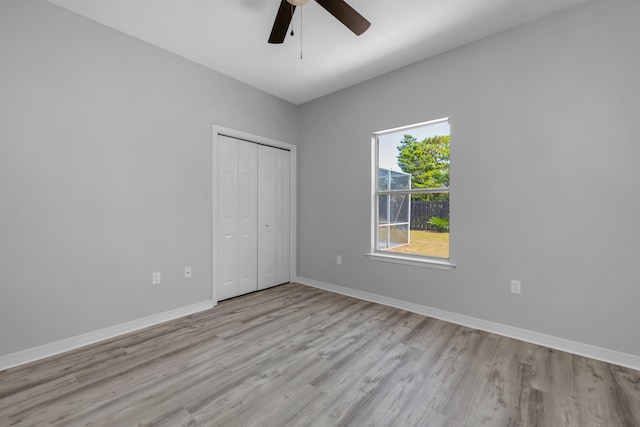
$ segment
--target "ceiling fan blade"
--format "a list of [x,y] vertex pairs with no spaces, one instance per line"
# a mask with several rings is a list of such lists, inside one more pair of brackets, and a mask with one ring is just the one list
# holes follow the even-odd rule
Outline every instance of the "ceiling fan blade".
[[268,42],[274,44],[279,44],[283,43],[287,33],[296,6],[289,3],[285,0],[282,0],[274,22],[274,23]]
[[370,27],[371,23],[362,16],[343,0],[317,0],[315,1],[324,8],[353,32],[357,35],[361,35],[363,33]]

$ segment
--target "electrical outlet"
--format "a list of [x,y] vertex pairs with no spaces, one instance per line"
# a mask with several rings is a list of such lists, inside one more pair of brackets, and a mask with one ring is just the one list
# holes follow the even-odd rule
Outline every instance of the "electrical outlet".
[[161,273],[159,272],[154,272],[152,275],[152,283],[153,285],[157,285],[161,283]]
[[510,289],[511,287],[511,293],[516,294],[521,294],[521,281],[517,280],[511,280]]
[[341,255],[337,255],[336,259],[336,263],[339,265],[343,264],[342,263],[342,257]]
[[192,276],[192,271],[191,267],[185,267],[184,273],[184,277],[187,279],[190,279]]

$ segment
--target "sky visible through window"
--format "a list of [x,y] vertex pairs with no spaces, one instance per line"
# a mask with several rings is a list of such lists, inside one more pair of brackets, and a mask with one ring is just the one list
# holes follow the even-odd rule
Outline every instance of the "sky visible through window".
[[398,150],[397,149],[405,134],[409,134],[421,141],[427,138],[439,135],[450,135],[450,126],[447,120],[439,123],[432,124],[378,137],[379,145],[379,167],[396,171],[401,171],[397,161]]

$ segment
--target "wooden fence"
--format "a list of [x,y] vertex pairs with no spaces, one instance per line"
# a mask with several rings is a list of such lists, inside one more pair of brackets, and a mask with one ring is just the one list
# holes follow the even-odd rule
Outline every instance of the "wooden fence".
[[433,216],[449,219],[449,200],[433,201],[418,201],[412,200],[411,205],[411,219],[410,228],[413,230],[425,230],[434,231],[435,227],[431,226],[426,222]]

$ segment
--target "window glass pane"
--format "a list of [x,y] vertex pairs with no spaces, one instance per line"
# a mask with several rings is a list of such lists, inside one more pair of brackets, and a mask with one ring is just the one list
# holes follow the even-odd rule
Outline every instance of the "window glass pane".
[[449,258],[449,193],[433,193],[431,194],[416,194],[412,195],[411,206],[411,217],[409,233],[409,244],[403,246],[390,249],[394,252],[442,258]]
[[409,220],[410,206],[411,203],[409,194],[395,194],[390,196],[390,214],[389,223],[408,223]]
[[[408,129],[395,133],[378,136],[378,168],[392,171],[391,181],[392,189],[403,189],[408,187],[393,188],[395,176],[393,172],[409,174],[411,188],[449,188],[450,152],[450,127],[448,121],[443,121],[421,127]],[[404,185],[409,185],[408,178],[397,178]]]

